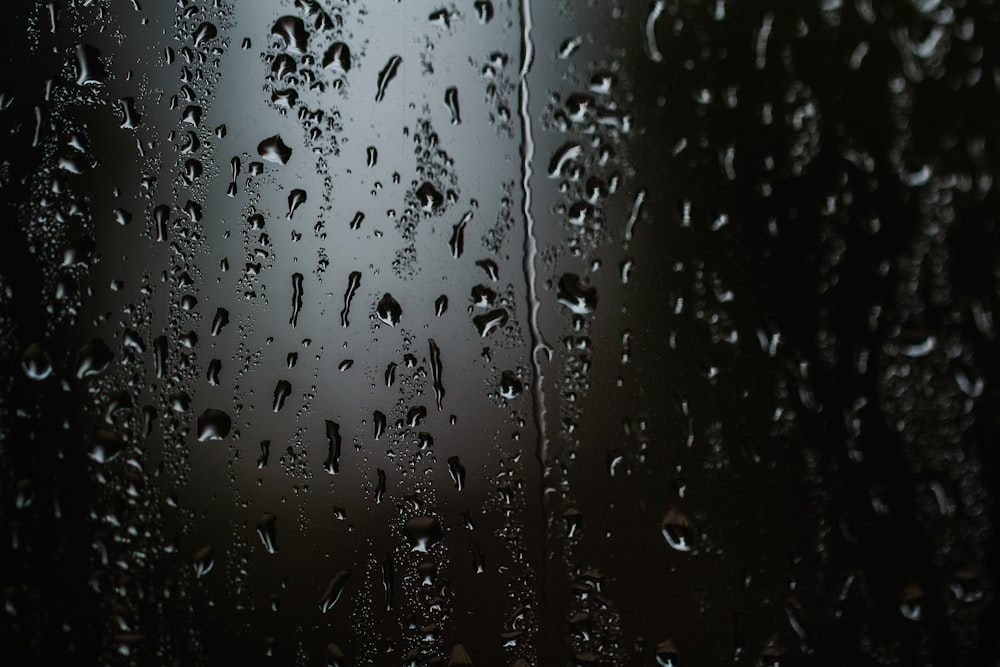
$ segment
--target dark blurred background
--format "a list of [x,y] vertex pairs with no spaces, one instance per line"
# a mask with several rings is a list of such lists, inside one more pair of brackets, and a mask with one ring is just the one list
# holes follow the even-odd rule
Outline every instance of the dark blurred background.
[[988,0],[653,1],[237,2],[77,0],[8,6],[0,76],[0,195],[4,224],[0,255],[0,590],[0,654],[3,664],[560,665],[999,665],[996,532],[1000,245],[996,220],[1000,7]]

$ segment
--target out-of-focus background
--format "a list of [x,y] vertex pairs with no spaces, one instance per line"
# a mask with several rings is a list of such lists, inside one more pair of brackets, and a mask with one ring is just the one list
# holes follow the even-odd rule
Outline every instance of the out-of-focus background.
[[0,71],[0,592],[0,662],[6,665],[611,665],[998,665],[997,540],[1000,266],[997,187],[1000,6],[990,0],[626,1],[459,0],[441,2],[62,0],[8,5]]

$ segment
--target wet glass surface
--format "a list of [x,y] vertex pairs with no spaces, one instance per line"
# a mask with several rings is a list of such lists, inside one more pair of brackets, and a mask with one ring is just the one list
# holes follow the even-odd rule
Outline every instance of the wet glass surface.
[[0,87],[0,199],[5,223],[0,252],[0,590],[0,661],[4,664],[549,665],[998,665],[997,516],[1000,357],[995,338],[1000,299],[996,177],[1000,7],[989,0],[707,1],[236,2],[71,0],[9,6]]

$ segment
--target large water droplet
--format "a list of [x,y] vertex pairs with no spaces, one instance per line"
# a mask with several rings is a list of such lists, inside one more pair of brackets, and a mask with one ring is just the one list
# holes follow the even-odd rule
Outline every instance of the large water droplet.
[[320,600],[319,605],[322,612],[325,613],[334,607],[342,596],[344,589],[349,578],[349,572],[341,570],[330,581]]
[[473,318],[473,322],[481,337],[485,337],[506,325],[509,319],[507,311],[503,309],[496,309],[484,314],[479,315]]
[[99,428],[94,431],[89,454],[90,458],[99,463],[106,463],[118,457],[125,450],[125,442],[119,435],[111,431]]
[[104,372],[109,366],[114,356],[111,350],[104,341],[98,338],[94,338],[79,349],[76,375],[78,379],[95,376]]
[[77,78],[77,83],[80,85],[101,83],[106,77],[105,69],[100,60],[100,52],[97,48],[87,44],[79,44],[75,50],[75,62]]
[[387,62],[383,69],[379,72],[377,80],[377,90],[375,98],[375,102],[381,102],[384,97],[387,86],[395,77],[402,60],[399,55],[393,55]]
[[378,303],[376,310],[376,314],[379,320],[393,327],[400,323],[401,319],[402,309],[399,303],[394,299],[390,293],[385,293]]
[[285,49],[293,53],[302,54],[306,53],[308,43],[309,35],[301,18],[286,15],[279,18],[272,27],[271,34],[279,37],[282,41]]
[[277,531],[276,527],[277,517],[273,514],[269,513],[265,513],[257,520],[256,532],[268,554],[275,554],[278,552],[277,539]]
[[33,380],[40,381],[49,377],[52,372],[52,362],[49,354],[39,343],[33,343],[26,348],[22,354],[21,361],[21,366],[23,371],[27,377]]
[[404,533],[412,551],[426,552],[441,540],[442,532],[439,520],[434,517],[422,516],[410,519],[405,523]]
[[560,278],[558,285],[558,302],[566,307],[575,314],[588,314],[593,312],[597,304],[597,289],[584,282],[577,274],[567,273]]
[[284,165],[289,161],[292,154],[292,149],[285,144],[280,135],[274,135],[263,140],[259,143],[257,148],[259,156],[263,159],[270,162]]
[[198,418],[197,423],[197,439],[201,442],[224,439],[229,433],[231,429],[231,419],[228,414],[221,410],[209,408],[204,411]]
[[351,54],[348,46],[342,42],[334,42],[325,52],[322,61],[323,68],[330,68],[341,73],[345,73],[349,71],[351,67]]
[[195,30],[193,34],[194,46],[197,47],[205,42],[215,38],[218,33],[216,26],[210,22],[202,22]]
[[425,182],[416,190],[416,195],[420,203],[422,209],[427,212],[432,213],[440,209],[444,203],[444,195],[429,182]]
[[279,380],[275,387],[272,408],[273,412],[277,412],[281,410],[284,405],[285,401],[291,393],[292,388],[290,382],[283,380]]
[[664,517],[661,524],[661,532],[664,538],[671,547],[677,551],[686,552],[691,550],[691,534],[688,518],[678,510],[672,508]]
[[197,551],[194,556],[194,569],[197,577],[201,578],[213,569],[214,565],[214,548],[211,546],[204,546]]

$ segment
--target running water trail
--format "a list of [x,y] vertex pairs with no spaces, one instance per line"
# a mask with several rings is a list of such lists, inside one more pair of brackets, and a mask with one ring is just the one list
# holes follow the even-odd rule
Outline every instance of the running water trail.
[[532,163],[535,151],[529,107],[530,92],[527,77],[534,59],[534,48],[531,35],[532,25],[530,0],[521,0],[522,36],[522,67],[520,72],[519,113],[522,124],[522,178],[523,212],[525,223],[524,271],[528,292],[529,314],[529,326],[531,338],[531,359],[534,388],[533,394],[534,414],[538,436],[536,455],[544,473],[545,460],[548,454],[548,439],[545,432],[545,411],[543,373],[539,359],[539,353],[544,353],[547,361],[551,356],[551,349],[543,340],[538,323],[539,301],[537,291],[537,279],[536,262],[538,250],[535,234],[535,223],[532,212],[532,192],[530,180],[533,174]]
[[[549,578],[549,546],[548,513],[546,509],[546,461],[548,457],[549,443],[546,431],[546,410],[544,394],[544,377],[539,355],[544,353],[546,361],[551,359],[551,348],[544,342],[538,323],[539,301],[537,291],[537,279],[536,262],[538,250],[532,207],[531,179],[533,172],[532,163],[535,151],[529,107],[530,94],[528,80],[528,74],[534,61],[534,46],[532,40],[532,17],[530,0],[521,0],[520,6],[522,26],[521,66],[519,93],[519,114],[522,125],[522,178],[523,212],[525,223],[524,258],[523,266],[527,288],[529,311],[528,316],[531,341],[531,362],[533,377],[533,412],[536,430],[536,449],[535,454],[539,467],[539,491],[543,553],[541,557],[539,599],[541,609],[538,619],[539,625],[544,625],[548,617],[547,608],[547,593]],[[543,633],[542,645],[538,647],[542,656],[546,654]]]

